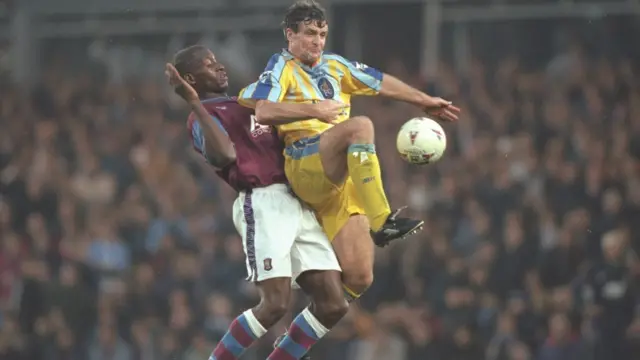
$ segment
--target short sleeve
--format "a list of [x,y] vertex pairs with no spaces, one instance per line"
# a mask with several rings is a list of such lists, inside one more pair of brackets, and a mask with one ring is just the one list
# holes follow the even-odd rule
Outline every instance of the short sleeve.
[[339,55],[332,54],[327,57],[332,60],[337,62],[339,67],[343,68],[343,76],[341,81],[342,91],[348,94],[355,95],[377,95],[380,91],[382,82],[383,74],[380,70],[377,69],[358,62],[352,62]]
[[273,102],[281,102],[283,99],[288,89],[288,85],[289,81],[285,66],[287,61],[281,54],[274,54],[257,81],[242,89],[238,97],[238,102],[244,106],[254,108],[258,100],[267,100]]
[[[194,114],[191,114],[192,118],[190,120],[190,135],[192,142],[193,148],[197,151],[209,162],[206,152],[206,139],[203,131],[199,121],[196,119]],[[219,119],[212,115],[210,120],[213,121],[221,128],[223,132],[227,133]]]

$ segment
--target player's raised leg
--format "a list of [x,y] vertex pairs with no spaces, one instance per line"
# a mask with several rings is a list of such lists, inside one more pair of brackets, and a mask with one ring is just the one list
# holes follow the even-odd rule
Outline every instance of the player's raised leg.
[[372,230],[382,235],[374,237],[378,245],[384,245],[391,239],[405,236],[418,230],[423,225],[423,221],[419,220],[397,217],[397,212],[391,212],[383,187],[380,165],[375,149],[374,140],[374,128],[370,119],[363,116],[356,116],[336,125],[322,133],[320,139],[319,150],[325,174],[329,180],[336,184],[342,184],[347,176],[351,176],[358,196],[363,205]]
[[353,179],[373,230],[378,231],[382,226],[391,212],[389,206],[382,183],[380,165],[375,151],[374,138],[374,126],[368,117],[358,116],[349,119],[327,130],[321,135],[319,149],[323,167],[326,175],[334,184],[342,184],[349,174]]

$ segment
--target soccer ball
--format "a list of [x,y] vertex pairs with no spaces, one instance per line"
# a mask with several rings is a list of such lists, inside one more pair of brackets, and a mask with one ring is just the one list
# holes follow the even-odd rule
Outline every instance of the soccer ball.
[[432,163],[438,161],[442,156],[446,148],[446,135],[439,123],[429,118],[423,117],[411,119],[404,124],[399,131],[397,138],[397,149],[402,158],[410,163],[420,165]]

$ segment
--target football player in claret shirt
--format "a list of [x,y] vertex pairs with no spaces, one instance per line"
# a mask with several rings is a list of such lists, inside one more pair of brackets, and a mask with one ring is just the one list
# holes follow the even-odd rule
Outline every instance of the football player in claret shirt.
[[253,110],[240,106],[235,99],[227,96],[228,78],[224,67],[206,47],[192,46],[177,53],[173,64],[167,64],[166,74],[176,91],[193,109],[186,124],[194,147],[216,170],[219,176],[239,193],[233,207],[233,221],[243,240],[249,280],[255,282],[260,292],[261,300],[257,306],[244,312],[233,321],[229,329],[213,351],[210,360],[223,360],[238,359],[247,347],[267,332],[287,311],[290,298],[292,277],[312,299],[312,303],[295,320],[288,331],[295,336],[299,344],[294,351],[282,355],[289,359],[303,357],[309,348],[343,317],[349,307],[342,290],[340,267],[330,243],[312,211],[303,206],[289,189],[283,167],[282,142],[270,127],[256,123]]

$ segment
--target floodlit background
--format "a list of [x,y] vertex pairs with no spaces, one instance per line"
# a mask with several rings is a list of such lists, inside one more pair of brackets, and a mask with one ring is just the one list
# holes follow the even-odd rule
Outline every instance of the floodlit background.
[[[377,144],[392,205],[405,205],[428,222],[423,234],[378,252],[375,284],[334,331],[313,350],[313,359],[348,360],[640,360],[640,263],[640,172],[639,1],[629,0],[325,0],[330,16],[330,50],[390,73],[430,93],[454,100],[464,111],[459,123],[446,126],[450,145],[444,158],[436,165],[410,168],[395,154],[395,133],[404,121],[421,113],[412,107],[378,98],[357,100],[352,113],[371,115],[377,127]],[[205,360],[235,315],[257,302],[255,289],[245,282],[244,254],[229,215],[234,195],[190,148],[185,126],[187,110],[164,83],[163,66],[179,48],[196,43],[209,45],[229,69],[233,95],[261,72],[270,55],[285,46],[279,24],[288,0],[2,0],[0,12],[0,360]],[[243,358],[265,359],[274,336],[284,330],[290,316]],[[293,309],[300,310],[306,301],[301,295]]]

